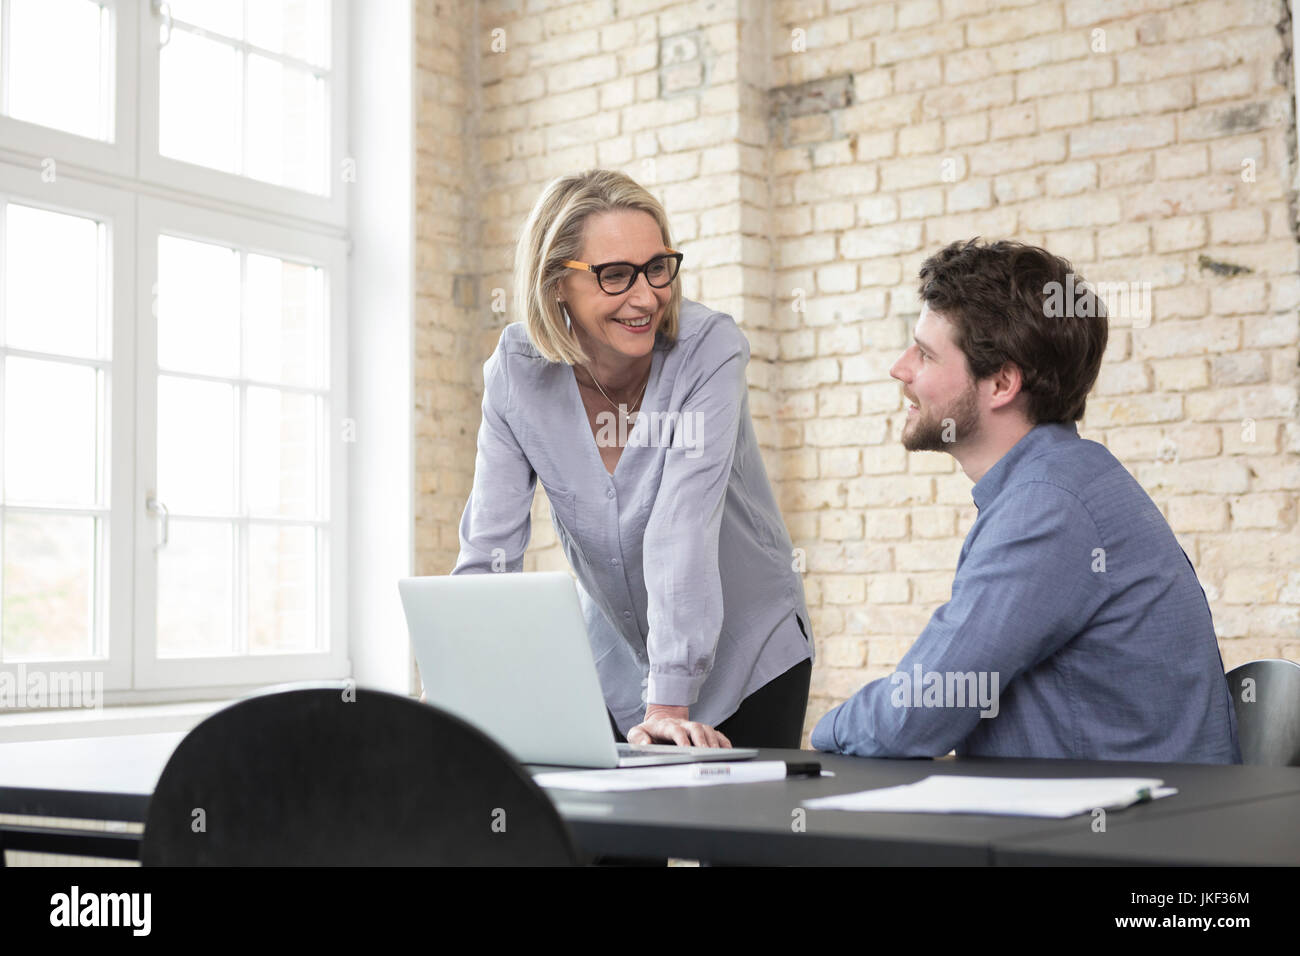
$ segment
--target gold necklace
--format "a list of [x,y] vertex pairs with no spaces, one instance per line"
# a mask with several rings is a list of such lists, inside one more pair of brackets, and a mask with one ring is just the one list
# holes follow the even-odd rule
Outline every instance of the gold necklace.
[[602,395],[616,412],[624,415],[630,422],[641,400],[648,385],[648,381],[650,376],[649,371],[634,403],[630,410],[625,411],[626,406],[620,406],[614,404],[589,368],[586,369]]

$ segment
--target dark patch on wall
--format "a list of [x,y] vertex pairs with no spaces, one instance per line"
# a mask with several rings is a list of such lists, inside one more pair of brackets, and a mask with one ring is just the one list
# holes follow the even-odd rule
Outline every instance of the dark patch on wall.
[[[1290,104],[1296,103],[1295,77],[1293,61],[1293,49],[1294,37],[1290,3],[1280,3],[1281,18],[1275,26],[1281,37],[1281,52],[1274,62],[1274,76],[1278,83],[1288,91]],[[1300,214],[1298,207],[1297,191],[1294,187],[1294,174],[1287,177],[1286,190],[1288,209],[1288,224],[1292,237],[1300,237]],[[1298,156],[1297,119],[1292,109],[1289,113],[1285,137],[1289,170],[1295,171]]]
[[706,86],[711,72],[711,57],[702,31],[697,29],[661,38],[659,46],[659,91],[661,99],[686,92],[697,92]]
[[[774,88],[769,92],[768,126],[774,140],[784,146],[837,138],[835,111],[853,104],[853,83],[851,75],[846,74]],[[819,124],[804,117],[822,116],[825,121]]]
[[791,117],[823,112],[846,107],[852,104],[852,77],[848,74],[826,78],[771,89],[771,116],[781,122]]
[[1202,253],[1197,259],[1198,267],[1203,271],[1208,271],[1217,276],[1229,277],[1254,272],[1251,268],[1242,265],[1214,260]]
[[1262,127],[1267,116],[1267,106],[1259,102],[1225,109],[1216,114],[1215,118],[1218,129],[1225,135],[1233,135],[1239,133],[1258,130]]
[[477,280],[473,275],[457,274],[453,277],[452,299],[456,306],[466,308],[475,308],[477,304]]

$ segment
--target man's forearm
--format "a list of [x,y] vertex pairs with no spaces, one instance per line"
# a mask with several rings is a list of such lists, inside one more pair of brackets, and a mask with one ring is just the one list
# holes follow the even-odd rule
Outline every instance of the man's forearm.
[[891,678],[881,678],[868,684],[824,716],[813,731],[810,741],[816,749],[866,757],[932,757],[946,754],[969,732],[970,708],[946,707],[927,707],[918,701],[897,705],[893,699]]

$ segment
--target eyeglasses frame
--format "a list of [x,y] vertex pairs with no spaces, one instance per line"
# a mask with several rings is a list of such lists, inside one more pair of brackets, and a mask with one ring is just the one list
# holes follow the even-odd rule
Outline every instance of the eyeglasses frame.
[[[645,274],[648,284],[653,288],[668,288],[678,277],[684,254],[677,250],[667,249],[666,253],[657,254],[645,263],[639,266],[633,263],[624,261],[614,261],[595,265],[575,260],[566,260],[562,263],[565,267],[593,273],[597,279],[598,287],[608,295],[623,295],[634,286],[639,275]],[[627,286],[619,292],[607,292],[600,280],[600,275],[603,270],[615,266],[627,266],[634,270]],[[675,258],[677,266],[672,279],[662,285],[656,285],[650,281],[646,270],[651,263],[664,258]]]

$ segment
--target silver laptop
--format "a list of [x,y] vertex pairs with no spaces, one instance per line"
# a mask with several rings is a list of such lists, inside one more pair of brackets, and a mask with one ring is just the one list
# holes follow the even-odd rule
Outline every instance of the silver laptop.
[[428,701],[479,727],[522,763],[595,768],[627,767],[715,760],[737,761],[756,757],[757,749],[618,744],[611,729],[574,582],[566,572],[535,572],[422,577],[399,580],[399,589]]

